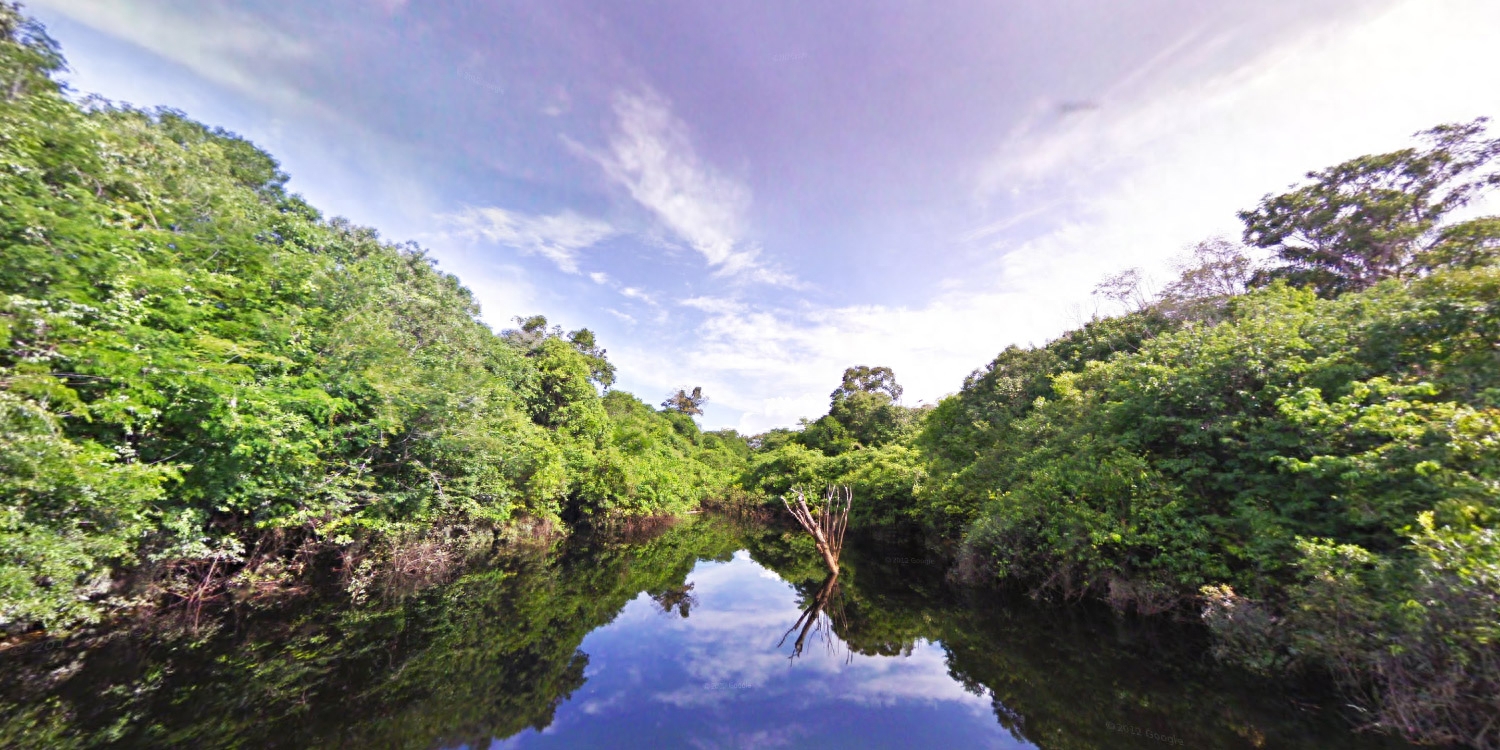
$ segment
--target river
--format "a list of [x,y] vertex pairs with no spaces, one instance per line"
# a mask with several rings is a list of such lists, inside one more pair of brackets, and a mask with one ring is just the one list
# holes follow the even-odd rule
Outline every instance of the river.
[[304,747],[521,748],[548,747],[1401,748],[1400,743],[1350,730],[1359,714],[1319,689],[1266,682],[1215,665],[1201,631],[1187,624],[1139,621],[1080,606],[1046,606],[952,584],[920,548],[857,537],[845,552],[840,577],[830,585],[809,542],[799,531],[702,516],[657,532],[626,537],[593,536],[495,554],[423,586],[387,581],[356,606],[341,590],[242,604],[189,628],[161,625],[124,628],[72,643],[29,642],[0,653],[6,681],[0,689],[0,747]]

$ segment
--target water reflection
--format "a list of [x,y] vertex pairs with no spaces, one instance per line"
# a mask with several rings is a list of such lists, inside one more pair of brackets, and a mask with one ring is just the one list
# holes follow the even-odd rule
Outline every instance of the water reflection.
[[699,601],[689,618],[665,617],[651,599],[642,595],[627,605],[613,623],[590,634],[580,648],[591,656],[585,684],[558,711],[553,723],[543,731],[529,731],[497,745],[503,747],[639,746],[644,747],[843,746],[928,747],[1024,747],[993,720],[989,699],[968,691],[949,675],[941,647],[925,642],[914,645],[906,657],[873,656],[819,648],[806,649],[799,659],[789,661],[787,649],[777,647],[791,622],[812,623],[834,588],[835,579],[827,578],[804,608],[795,589],[740,550],[728,562],[701,562],[688,577]]
[[830,651],[836,650],[839,642],[834,634],[835,628],[846,627],[838,592],[838,572],[833,572],[827,576],[823,583],[802,610],[797,621],[783,635],[778,647],[785,643],[786,638],[794,632],[799,633],[793,645],[792,658],[800,656],[810,632],[821,634]]
[[1191,747],[1381,747],[1395,744],[1350,734],[1323,696],[1286,696],[1282,687],[1240,679],[1206,662],[1196,631],[1137,625],[1075,609],[1040,609],[946,587],[940,571],[915,553],[851,539],[837,578],[830,578],[805,535],[708,518],[638,540],[573,540],[565,549],[510,552],[450,584],[352,609],[346,597],[310,598],[232,613],[215,633],[192,638],[154,632],[110,634],[82,650],[66,647],[29,648],[0,655],[0,747],[487,747],[769,746],[1130,748]]

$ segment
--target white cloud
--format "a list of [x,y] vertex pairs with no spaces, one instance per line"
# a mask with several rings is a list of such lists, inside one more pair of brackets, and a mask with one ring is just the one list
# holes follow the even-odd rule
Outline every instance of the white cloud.
[[759,262],[760,248],[743,238],[752,194],[747,187],[723,175],[699,160],[684,123],[673,115],[667,103],[659,95],[619,93],[614,101],[618,129],[610,138],[608,152],[599,154],[570,142],[574,149],[599,163],[608,177],[628,190],[634,200],[652,212],[665,226],[702,255],[717,275],[788,286],[798,284],[793,276]]
[[[782,638],[803,614],[793,587],[739,550],[728,563],[700,562],[688,577],[700,602],[689,618],[662,620],[653,602],[643,595],[630,603],[609,628],[670,630],[675,649],[672,658],[690,679],[672,689],[652,695],[653,700],[684,708],[731,704],[748,695],[758,700],[778,697],[808,706],[848,701],[868,706],[886,706],[904,702],[951,703],[974,707],[979,715],[989,714],[989,699],[968,692],[949,673],[942,647],[920,640],[903,657],[852,655],[841,641],[826,642],[822,631],[812,638],[796,662],[787,661],[792,640]],[[743,648],[743,644],[760,644],[764,647]],[[811,680],[798,675],[814,674]]]
[[734,313],[747,309],[744,304],[731,299],[701,296],[681,300],[678,304],[711,313]]
[[1251,60],[1183,84],[1183,71],[1206,65],[1223,40],[1191,36],[1114,88],[1134,91],[1134,98],[1104,99],[1101,108],[1060,120],[1038,112],[1015,130],[978,176],[981,196],[1007,195],[1020,206],[1064,203],[1069,222],[1007,254],[1004,262],[1032,275],[1034,287],[1069,286],[1069,279],[1083,263],[1104,271],[1136,265],[1159,269],[1185,245],[1215,233],[1239,234],[1235,211],[1253,207],[1262,195],[1283,189],[1307,172],[1362,154],[1406,147],[1413,132],[1439,123],[1500,114],[1500,61],[1492,30],[1500,27],[1500,4],[1483,0],[1407,0],[1380,12],[1311,26]]
[[653,306],[657,304],[652,296],[640,289],[635,287],[624,287],[619,290],[620,294],[628,298],[632,298]]
[[[995,255],[931,302],[906,306],[874,305],[769,307],[733,299],[697,297],[679,303],[704,314],[691,342],[680,351],[646,356],[627,347],[612,349],[633,379],[671,363],[675,378],[702,383],[718,404],[735,411],[739,430],[755,431],[822,414],[842,368],[853,364],[891,365],[906,388],[906,401],[933,400],[960,387],[963,377],[1009,344],[1042,343],[1087,318],[1090,290],[1104,275],[1136,265],[1160,279],[1168,276],[1170,260],[1194,242],[1216,234],[1239,235],[1235,212],[1298,180],[1305,173],[1358,155],[1408,146],[1412,132],[1443,122],[1500,114],[1500,51],[1491,37],[1500,24],[1500,4],[1483,0],[1410,0],[1382,12],[1308,29],[1256,57],[1194,80],[1177,66],[1200,66],[1219,40],[1191,37],[1117,88],[1116,98],[1060,121],[1037,116],[976,174],[982,201],[1004,196],[1010,212],[975,221],[980,229],[952,234],[961,242],[990,244]],[[1491,196],[1490,211],[1500,207],[1500,196]]]
[[[550,216],[526,216],[495,207],[470,207],[459,213],[443,217],[444,221],[455,228],[459,235],[475,239],[482,239],[521,250],[524,254],[539,255],[550,260],[566,273],[579,273],[578,252],[616,234],[609,224],[566,211]],[[602,274],[589,274],[596,283],[603,283],[607,278]]]
[[678,304],[705,312],[684,352],[651,352],[628,344],[611,348],[611,357],[632,382],[643,382],[660,391],[673,387],[664,378],[703,385],[715,404],[740,413],[736,429],[751,433],[795,423],[800,416],[814,418],[827,411],[828,397],[846,367],[859,364],[891,366],[906,389],[905,402],[932,401],[959,388],[964,375],[988,362],[1006,342],[1041,341],[1072,323],[1063,307],[1021,292],[1001,291],[978,294],[954,294],[920,307],[867,305],[773,309],[732,299],[704,297],[685,299]]
[[296,89],[256,72],[268,62],[293,63],[309,60],[315,53],[314,45],[265,24],[247,13],[216,3],[196,3],[180,6],[146,3],[127,3],[116,0],[36,0],[35,4],[66,15],[74,21],[129,42],[179,64],[216,83],[266,103],[298,106],[331,115],[325,108]]
[[603,285],[608,283],[609,279],[608,275],[602,272],[592,272],[588,274],[589,278],[597,284]]

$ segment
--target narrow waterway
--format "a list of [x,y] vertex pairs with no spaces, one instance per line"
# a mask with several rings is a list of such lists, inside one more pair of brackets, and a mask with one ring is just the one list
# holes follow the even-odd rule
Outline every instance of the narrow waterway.
[[1078,607],[1048,608],[951,586],[920,550],[859,539],[846,550],[842,574],[830,585],[808,540],[791,531],[701,517],[641,538],[578,539],[547,549],[501,555],[427,587],[391,586],[355,607],[346,596],[307,596],[232,611],[198,633],[146,628],[97,637],[85,648],[37,642],[0,653],[7,680],[0,692],[0,745],[22,747],[722,747],[1361,748],[1401,745],[1352,731],[1338,700],[1309,688],[1294,690],[1221,669],[1207,656],[1201,634],[1189,626],[1137,622]]

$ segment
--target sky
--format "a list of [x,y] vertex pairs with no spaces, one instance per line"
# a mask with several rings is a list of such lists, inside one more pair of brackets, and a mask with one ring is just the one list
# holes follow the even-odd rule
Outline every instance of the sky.
[[165,106],[240,134],[272,153],[292,176],[288,185],[326,213],[376,228],[388,241],[416,241],[475,293],[485,321],[498,330],[537,312],[563,327],[593,329],[619,371],[618,387],[654,404],[676,388],[702,386],[710,400],[701,424],[752,433],[822,415],[845,366],[892,366],[910,405],[939,401],[1008,345],[1041,344],[1109,308],[1090,292],[1103,277],[1136,266],[1158,285],[1172,278],[1173,262],[1197,241],[1241,232],[1236,213],[1320,168],[1360,155],[1404,148],[1418,129],[1500,114],[1500,3],[1493,0],[893,0],[679,0],[420,3],[406,0],[34,0],[28,6],[63,46],[74,91],[148,107]]

